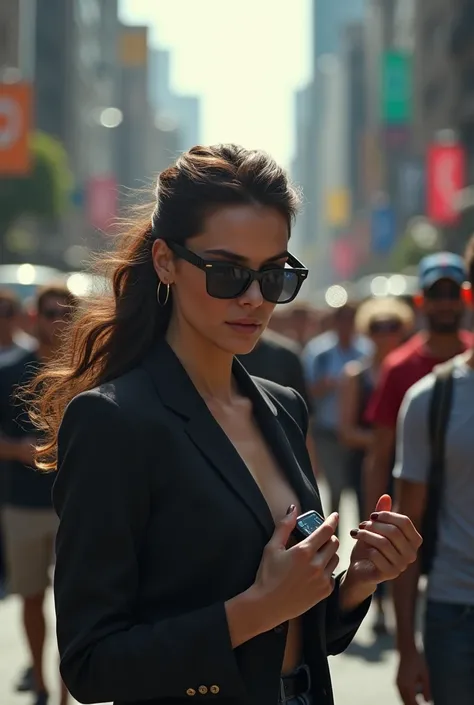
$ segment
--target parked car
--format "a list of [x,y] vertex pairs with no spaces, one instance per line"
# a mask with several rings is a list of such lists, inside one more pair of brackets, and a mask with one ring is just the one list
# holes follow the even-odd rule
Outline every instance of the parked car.
[[0,265],[0,288],[3,287],[10,289],[24,302],[34,296],[38,288],[54,281],[64,281],[65,273],[57,269],[41,265],[34,265],[27,262],[22,264],[10,264]]

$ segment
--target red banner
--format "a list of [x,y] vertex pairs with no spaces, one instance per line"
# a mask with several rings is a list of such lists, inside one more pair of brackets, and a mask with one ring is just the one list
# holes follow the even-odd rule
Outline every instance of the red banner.
[[117,183],[115,178],[111,176],[97,176],[89,179],[87,186],[87,212],[89,224],[94,228],[106,233],[110,228],[117,216]]
[[459,212],[456,206],[456,198],[465,185],[465,155],[461,146],[456,144],[449,145],[433,144],[428,148],[427,161],[427,215],[435,223],[439,225],[452,225],[456,223],[459,217]]
[[343,279],[349,278],[355,271],[358,265],[357,249],[352,238],[346,237],[348,238],[342,238],[332,243],[332,266],[336,277]]

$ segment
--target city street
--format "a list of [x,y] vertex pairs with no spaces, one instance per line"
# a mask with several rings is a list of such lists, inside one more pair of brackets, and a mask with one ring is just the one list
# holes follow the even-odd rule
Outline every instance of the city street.
[[[371,619],[370,614],[347,654],[330,659],[335,691],[336,705],[377,705],[382,702],[386,705],[400,705],[393,683],[396,658],[391,648],[391,639],[382,640],[375,643],[370,627]],[[12,684],[27,661],[20,631],[18,627],[20,618],[17,600],[12,598],[0,603],[0,705],[30,705],[31,694],[13,694]],[[355,506],[350,498],[346,498],[341,513],[343,517],[341,528],[341,537],[347,536],[355,521]],[[49,639],[47,660],[50,682],[54,684],[56,663],[52,638]],[[350,538],[342,542],[341,565],[346,566],[352,542]],[[52,611],[52,602],[50,598],[49,605],[51,627],[53,622]],[[51,699],[50,705],[56,705],[55,699]]]

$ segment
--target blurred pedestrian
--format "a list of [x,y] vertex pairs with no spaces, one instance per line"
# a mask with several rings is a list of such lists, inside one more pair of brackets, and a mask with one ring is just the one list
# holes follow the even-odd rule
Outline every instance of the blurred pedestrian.
[[247,354],[239,356],[240,361],[251,375],[272,381],[279,385],[292,388],[299,393],[307,404],[309,400],[308,394],[301,361],[300,361],[298,345],[284,336],[267,329],[263,333],[253,350]]
[[[37,350],[24,353],[4,363],[0,368],[0,426],[2,433],[0,441],[0,456],[4,462],[5,473],[4,506],[2,510],[2,523],[5,540],[8,587],[10,592],[21,596],[23,608],[23,625],[32,660],[32,671],[36,705],[46,705],[48,697],[43,668],[43,660],[46,628],[44,610],[45,591],[49,583],[49,572],[53,562],[53,547],[57,524],[57,518],[52,507],[51,492],[54,476],[37,473],[31,468],[34,464],[34,448],[36,432],[25,411],[24,403],[17,395],[17,390],[36,376],[43,365],[58,354],[62,335],[76,303],[68,289],[60,285],[54,285],[41,289],[38,294],[35,330],[38,343]],[[61,703],[65,705],[68,695],[63,687]],[[28,671],[23,679],[28,680]]]
[[[380,374],[381,365],[387,356],[400,345],[413,330],[414,313],[408,304],[397,298],[374,298],[362,303],[357,312],[356,319],[356,331],[370,340],[373,346],[373,354],[365,359],[348,363],[345,368],[340,389],[339,422],[339,432],[341,441],[348,450],[347,460],[349,485],[354,489],[357,499],[360,522],[365,518],[367,504],[364,494],[364,482],[363,471],[366,455],[374,441],[374,433],[365,418],[367,407]],[[386,626],[384,606],[385,585],[381,584],[376,593],[376,606],[377,610],[374,628],[377,634],[386,634]],[[385,492],[391,493],[391,486],[387,485]]]
[[[405,398],[399,415],[397,460],[394,472],[397,482],[397,505],[400,512],[408,512],[417,526],[425,530],[425,561],[413,564],[403,578],[395,582],[394,589],[397,625],[397,645],[400,659],[397,682],[404,705],[411,705],[416,702],[417,693],[422,693],[426,702],[433,701],[434,705],[472,705],[474,698],[474,368],[474,347],[443,365],[411,387]],[[427,575],[427,603],[424,618],[424,651],[420,649],[416,635],[415,617],[417,610],[419,578],[422,568]],[[467,247],[466,260],[470,285],[474,288],[474,237]]]
[[0,288],[0,365],[12,361],[27,350],[31,350],[32,346],[27,344],[30,342],[30,336],[26,337],[21,327],[23,316],[22,306],[20,301],[16,294],[7,288]]
[[[266,329],[251,352],[245,355],[239,356],[240,361],[251,375],[274,382],[279,385],[293,389],[300,394],[308,407],[309,405],[309,398],[301,360],[299,346],[291,340],[270,330]],[[307,439],[307,445],[311,460],[314,474],[318,475],[317,457],[312,434],[308,432]]]
[[388,485],[393,467],[397,417],[404,395],[413,384],[432,371],[434,367],[469,348],[473,339],[472,333],[460,329],[465,312],[464,285],[467,275],[463,258],[453,253],[441,252],[427,256],[420,262],[419,271],[420,294],[415,299],[419,310],[424,316],[426,329],[388,356],[384,364],[373,396],[369,404],[366,420],[374,427],[375,437],[366,463],[367,476],[366,497],[368,508]]
[[[24,349],[17,343],[15,339],[19,326],[19,321],[21,309],[21,305],[19,300],[13,292],[5,288],[0,288],[0,366],[6,361],[24,353]],[[4,541],[0,522],[0,600],[7,594],[6,579],[6,569],[4,547]],[[3,464],[0,460],[0,513],[4,503],[5,487],[6,478]]]
[[333,312],[333,330],[309,342],[303,354],[303,359],[314,415],[312,423],[317,453],[321,464],[321,469],[328,483],[330,498],[330,512],[338,512],[342,493],[348,486],[346,459],[346,451],[339,438],[338,391],[345,367],[348,362],[365,358],[371,351],[370,343],[356,334],[355,325],[356,306],[349,303]]

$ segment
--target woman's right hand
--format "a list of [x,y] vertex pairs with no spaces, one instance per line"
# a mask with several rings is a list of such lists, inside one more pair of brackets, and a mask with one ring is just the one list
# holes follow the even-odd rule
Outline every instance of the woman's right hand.
[[334,587],[333,573],[339,562],[337,554],[339,542],[335,535],[339,516],[335,513],[330,515],[321,526],[308,537],[294,546],[286,548],[296,523],[297,513],[294,509],[278,524],[272,537],[265,549],[253,588],[262,600],[262,608],[268,615],[269,621],[274,622],[274,626],[299,616],[330,595]]

